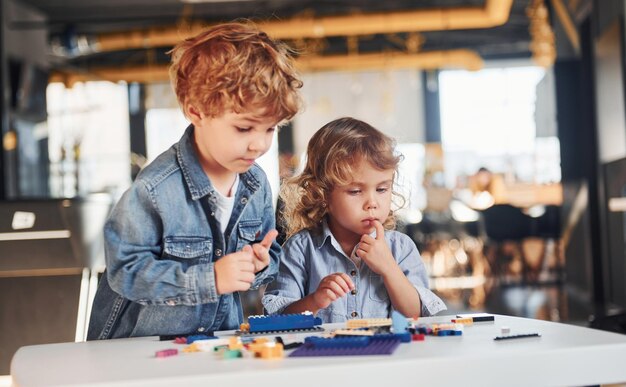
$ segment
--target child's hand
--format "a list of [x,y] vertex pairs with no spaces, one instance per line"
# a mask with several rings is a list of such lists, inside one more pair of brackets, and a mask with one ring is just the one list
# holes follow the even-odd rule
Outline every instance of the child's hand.
[[373,223],[376,230],[376,238],[366,234],[362,236],[356,253],[367,265],[372,271],[384,277],[387,274],[398,266],[384,237],[384,227],[377,219]]
[[237,291],[245,291],[249,289],[255,277],[253,260],[255,260],[254,253],[250,246],[245,246],[242,250],[225,256],[215,262],[214,268],[217,293],[220,295]]
[[327,308],[331,303],[341,297],[345,296],[349,291],[354,289],[355,287],[350,277],[344,273],[335,273],[327,276],[322,279],[317,289],[313,294],[313,300],[318,308],[319,309]]
[[267,267],[270,261],[269,249],[270,249],[272,243],[278,235],[278,231],[274,230],[270,230],[265,236],[261,242],[253,244],[252,247],[254,254],[253,265],[254,263],[254,273],[257,273]]

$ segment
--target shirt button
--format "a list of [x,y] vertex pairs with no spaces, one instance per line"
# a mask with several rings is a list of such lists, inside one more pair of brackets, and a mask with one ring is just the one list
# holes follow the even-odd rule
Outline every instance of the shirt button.
[[211,216],[215,216],[215,212],[211,212],[210,216],[211,214]]
[[175,305],[175,301],[173,300],[169,300],[165,302],[167,303],[166,304],[170,306],[174,306]]
[[357,271],[353,270],[350,272],[351,276],[356,276],[356,272]]
[[246,204],[248,200],[248,198],[244,197],[241,199],[241,203],[244,204]]
[[351,313],[351,317],[357,317],[358,315],[359,314],[355,311]]
[[219,257],[220,256],[222,255],[222,250],[220,249],[216,249],[215,251],[215,255]]
[[354,288],[351,292],[352,295],[356,295],[357,294],[357,290],[355,289]]
[[199,327],[201,328],[198,328],[198,332],[204,332],[205,329],[203,327]]

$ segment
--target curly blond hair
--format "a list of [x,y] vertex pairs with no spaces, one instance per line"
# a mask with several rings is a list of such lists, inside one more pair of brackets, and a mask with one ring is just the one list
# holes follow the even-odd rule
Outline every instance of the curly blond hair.
[[227,109],[239,113],[253,107],[262,107],[266,109],[263,115],[286,121],[293,117],[302,105],[298,91],[303,85],[294,67],[291,50],[285,45],[270,38],[250,22],[242,21],[222,24],[208,29],[195,36],[182,41],[171,50],[170,79],[180,105],[186,116],[189,105],[193,106],[209,117],[219,116]]
[[[284,202],[284,214],[287,238],[304,229],[312,230],[319,227],[328,212],[326,203],[334,187],[349,184],[352,180],[353,168],[363,159],[379,170],[397,170],[402,157],[394,152],[395,141],[365,122],[349,117],[344,117],[328,123],[316,132],[308,143],[306,165],[300,174],[284,182],[281,191],[281,197]],[[383,224],[386,229],[394,228],[395,224],[394,212],[392,209]],[[400,208],[404,203],[404,199],[397,191],[392,191],[394,197],[400,199]]]

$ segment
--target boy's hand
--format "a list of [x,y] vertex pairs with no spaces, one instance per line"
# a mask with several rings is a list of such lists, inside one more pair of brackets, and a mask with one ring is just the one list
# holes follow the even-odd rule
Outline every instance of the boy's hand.
[[373,223],[376,230],[376,238],[366,234],[362,236],[356,253],[367,265],[372,271],[384,277],[394,269],[398,267],[389,247],[386,242],[384,236],[384,227],[377,219]]
[[244,246],[244,248],[240,251],[226,255],[215,262],[214,267],[216,288],[219,295],[241,291],[245,291],[249,289],[255,277],[253,260],[255,260],[254,254],[251,246]]
[[313,300],[318,308],[319,309],[327,308],[331,303],[341,297],[345,296],[349,291],[354,289],[355,287],[350,277],[344,273],[335,273],[327,276],[322,279],[317,289],[313,294]]
[[278,235],[278,231],[274,230],[270,230],[265,236],[261,242],[253,244],[252,247],[254,254],[253,265],[254,263],[254,273],[257,273],[262,270],[269,265],[270,259],[269,250],[273,242]]

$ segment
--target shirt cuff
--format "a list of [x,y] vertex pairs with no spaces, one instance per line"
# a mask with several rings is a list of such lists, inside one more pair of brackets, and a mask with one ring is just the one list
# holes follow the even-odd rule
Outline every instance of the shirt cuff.
[[444,310],[447,310],[447,308],[443,301],[429,289],[424,287],[419,286],[415,286],[420,298],[421,302],[421,316],[423,317],[432,316]]
[[[219,301],[219,296],[217,292],[214,267],[214,263],[209,263],[206,270],[201,270],[198,276],[199,280],[197,282],[198,286],[197,287],[198,291],[197,293],[202,304],[207,303],[215,303]],[[198,265],[194,267],[201,267]]]
[[263,296],[262,301],[265,310],[267,314],[281,314],[284,310],[287,307],[294,302],[300,300],[297,298],[291,298],[272,295],[267,295],[267,294]]
[[277,265],[271,261],[265,268],[260,271],[255,275],[255,279],[251,285],[250,289],[253,290],[257,289],[263,285],[272,282],[275,278],[275,274],[278,272],[275,268]]

